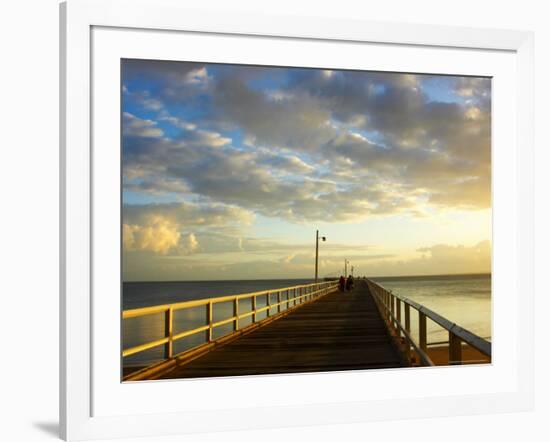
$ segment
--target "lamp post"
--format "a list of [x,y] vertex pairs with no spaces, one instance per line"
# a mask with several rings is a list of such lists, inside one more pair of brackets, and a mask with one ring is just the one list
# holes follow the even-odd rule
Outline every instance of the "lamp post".
[[319,235],[319,231],[317,229],[316,231],[316,244],[315,263],[315,283],[319,282],[318,281],[318,259],[319,243],[319,239],[323,240],[321,241],[326,241],[326,237],[324,236],[320,237]]
[[345,263],[344,270],[344,277],[348,278],[347,277],[347,266],[349,262],[347,259],[344,259],[344,265]]

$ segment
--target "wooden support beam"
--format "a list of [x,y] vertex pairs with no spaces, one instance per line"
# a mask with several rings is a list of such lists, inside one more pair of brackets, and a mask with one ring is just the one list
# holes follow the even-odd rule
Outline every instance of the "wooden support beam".
[[449,365],[462,365],[462,342],[460,338],[450,331],[449,332]]
[[425,353],[427,350],[427,320],[426,316],[423,312],[419,311],[419,346]]
[[410,323],[410,305],[406,303],[404,308],[405,312],[405,329],[409,335],[411,330]]
[[401,300],[397,298],[396,301],[396,317],[399,322],[401,321]]

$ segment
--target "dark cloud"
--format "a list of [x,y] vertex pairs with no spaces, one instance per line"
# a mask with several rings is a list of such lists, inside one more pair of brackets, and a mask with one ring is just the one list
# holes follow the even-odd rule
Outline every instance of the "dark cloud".
[[330,116],[330,111],[310,95],[292,91],[288,94],[271,95],[263,91],[259,91],[249,88],[241,77],[235,76],[225,76],[216,83],[214,92],[215,111],[218,118],[229,121],[246,132],[250,137],[260,145],[295,148],[300,149],[314,149],[331,138],[334,132],[328,123]]

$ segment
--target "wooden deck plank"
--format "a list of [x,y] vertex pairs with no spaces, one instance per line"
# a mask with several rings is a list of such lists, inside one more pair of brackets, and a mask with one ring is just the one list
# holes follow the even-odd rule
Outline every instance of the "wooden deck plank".
[[162,376],[163,379],[198,377],[229,376],[342,370],[398,367],[402,366],[401,360],[396,350],[392,345],[388,332],[365,282],[358,280],[354,291],[350,293],[335,293],[327,295],[314,302],[303,306],[283,317],[253,332],[208,353],[184,365],[176,367]]

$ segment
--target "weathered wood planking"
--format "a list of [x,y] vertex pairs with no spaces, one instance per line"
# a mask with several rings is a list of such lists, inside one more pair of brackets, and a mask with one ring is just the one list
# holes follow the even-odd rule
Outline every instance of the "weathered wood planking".
[[333,293],[302,307],[282,318],[234,341],[212,351],[197,359],[163,374],[162,379],[198,377],[229,376],[361,369],[401,367],[402,363],[398,353],[392,344],[388,332],[364,281],[357,281],[355,290],[351,293]]

